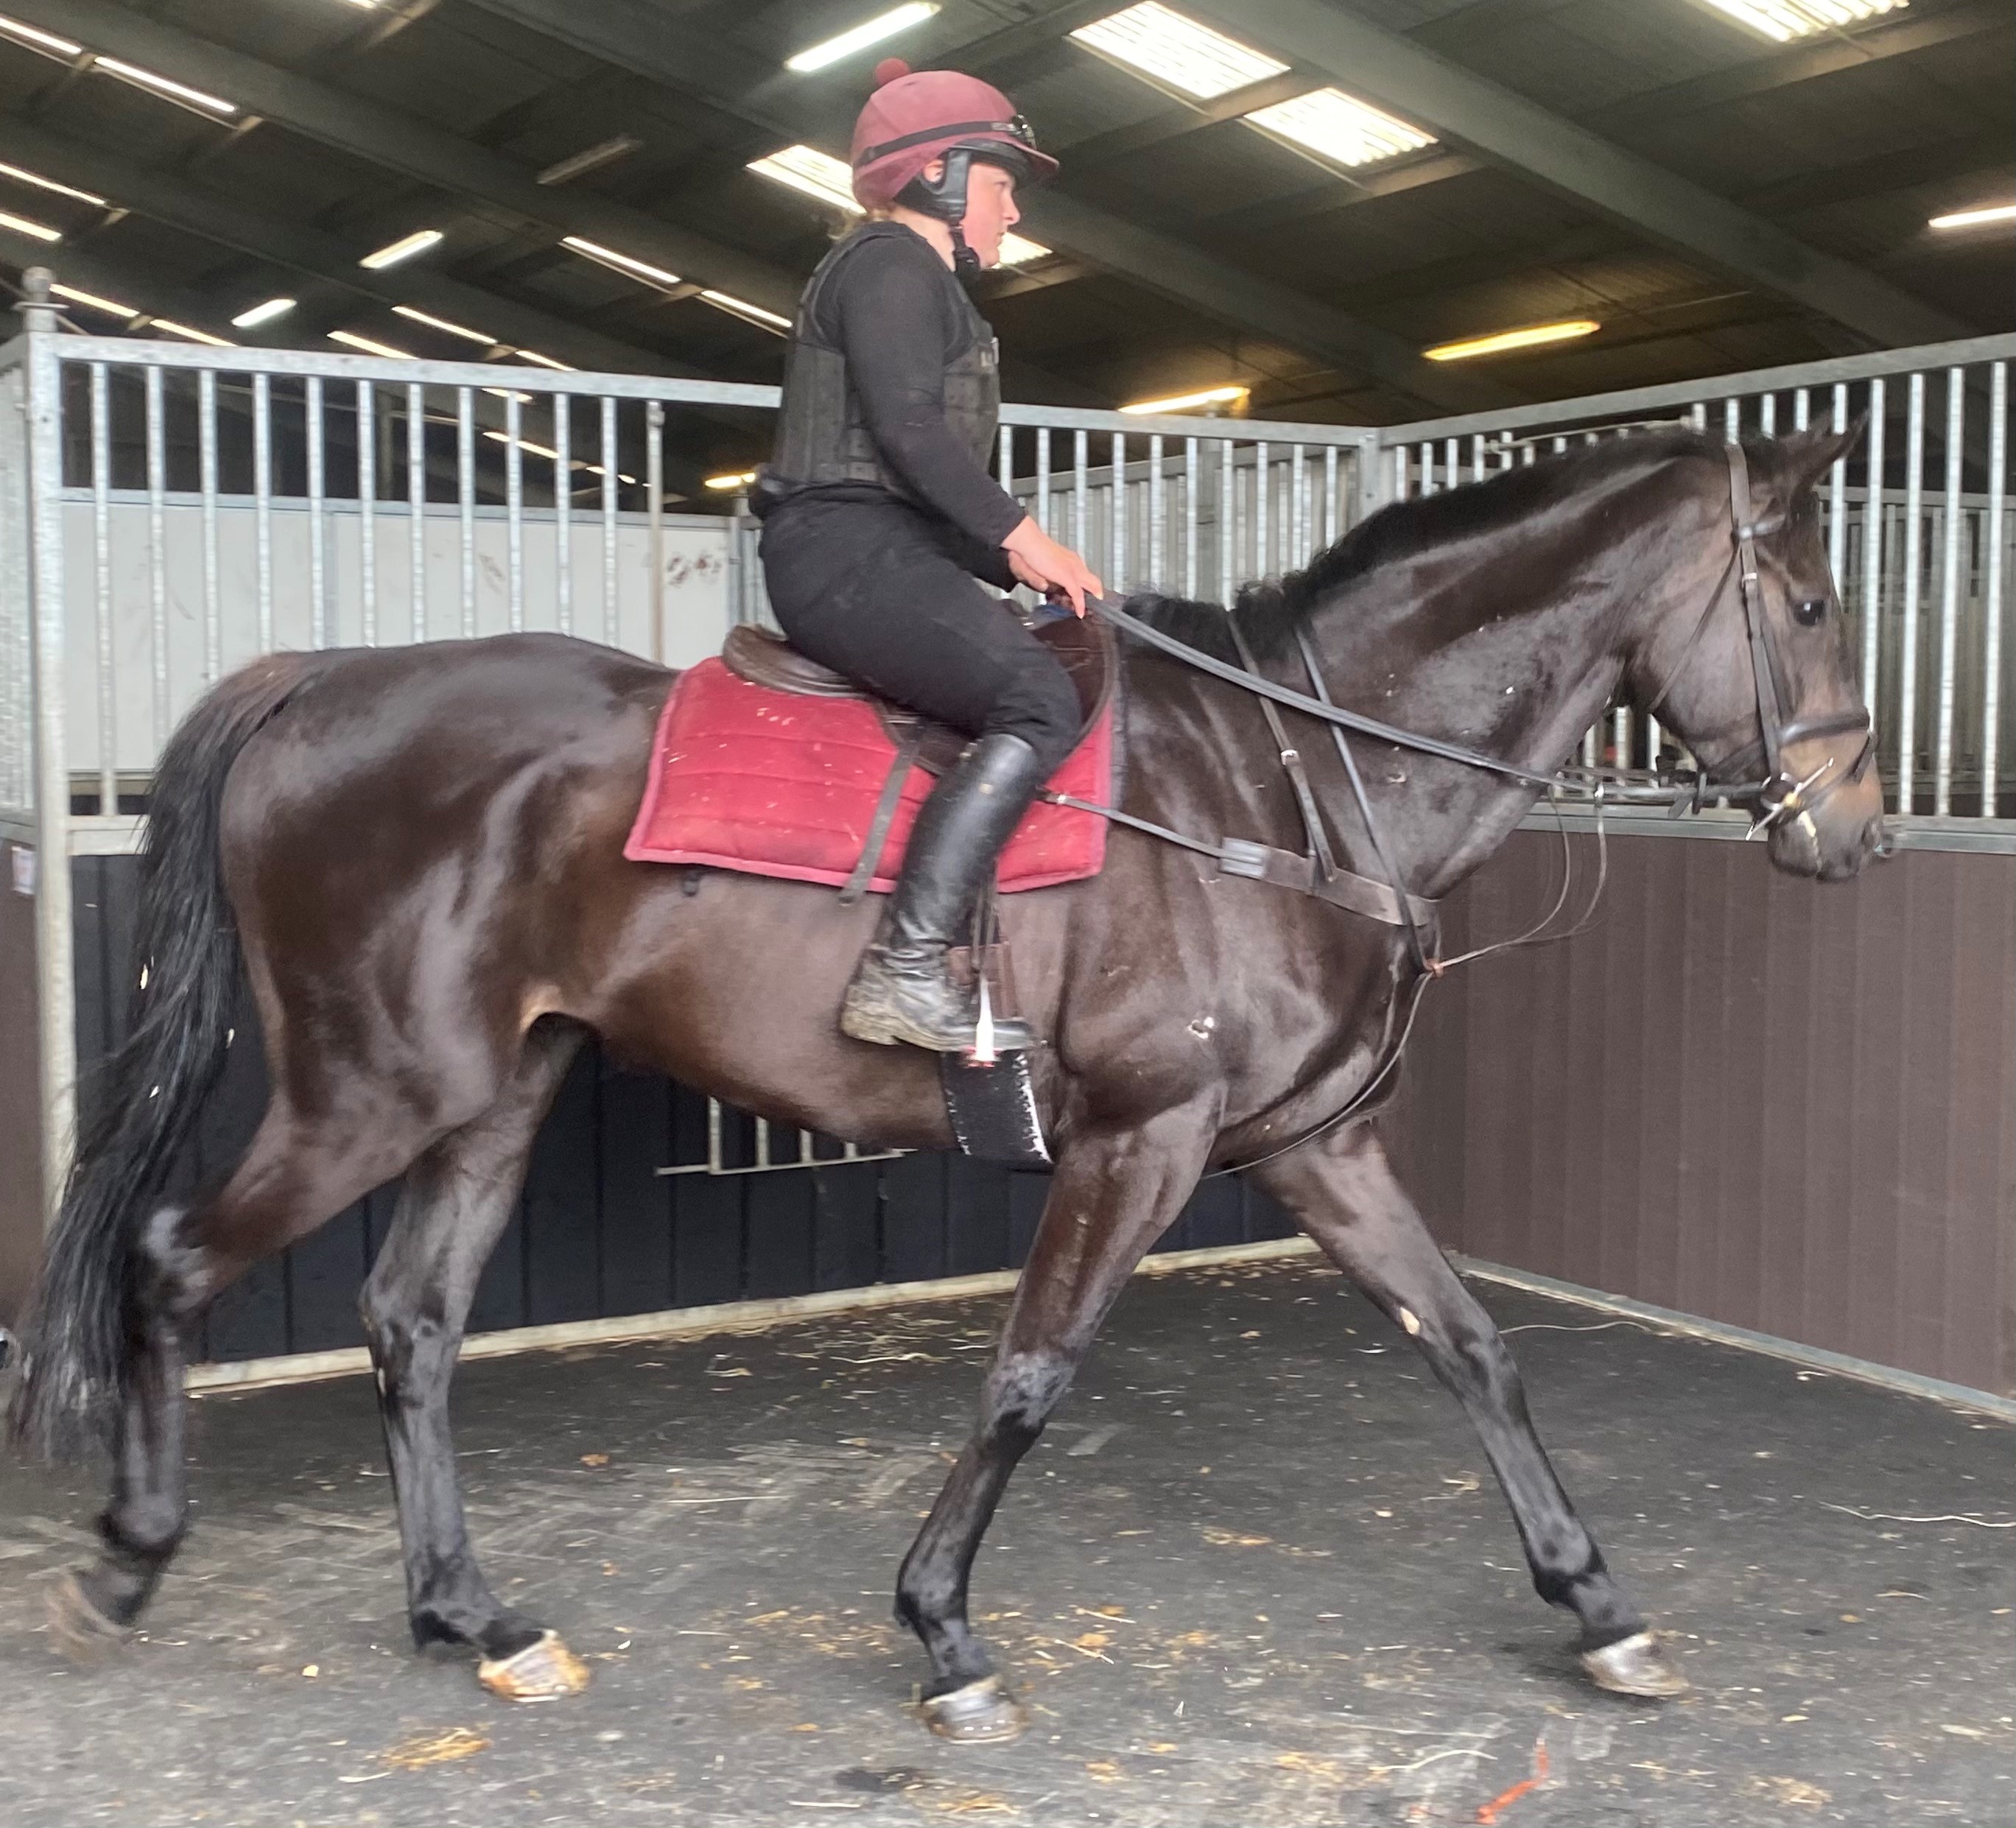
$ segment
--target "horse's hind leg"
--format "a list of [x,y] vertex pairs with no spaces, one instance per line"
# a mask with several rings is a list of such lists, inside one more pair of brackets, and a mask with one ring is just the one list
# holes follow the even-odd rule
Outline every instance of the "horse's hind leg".
[[1517,1370],[1493,1322],[1446,1262],[1367,1125],[1309,1144],[1258,1171],[1264,1186],[1285,1204],[1331,1260],[1413,1338],[1431,1368],[1471,1416],[1513,1513],[1538,1592],[1549,1603],[1575,1611],[1582,1624],[1582,1661],[1600,1686],[1629,1693],[1667,1697],[1687,1686],[1666,1661],[1636,1606],[1608,1572],[1601,1553],[1564,1491],[1532,1424]]
[[307,1118],[277,1089],[245,1157],[219,1191],[194,1202],[157,1207],[134,1241],[130,1300],[128,1390],[114,1427],[112,1495],[97,1525],[104,1550],[94,1566],[69,1578],[55,1591],[52,1622],[60,1639],[74,1650],[126,1632],[151,1597],[186,1528],[187,1477],[184,1457],[185,1337],[213,1297],[250,1265],[301,1238],[402,1168],[427,1139],[418,1117],[392,1105],[351,1106],[342,1115]]
[[1132,1131],[1078,1139],[1060,1160],[983,1391],[980,1421],[903,1563],[898,1580],[897,1617],[918,1633],[931,1660],[935,1679],[926,1692],[926,1722],[943,1736],[968,1741],[1013,1737],[1026,1723],[1021,1711],[995,1676],[990,1656],[967,1622],[970,1566],[1014,1467],[1035,1441],[1125,1281],[1147,1250],[1178,1214],[1196,1183],[1215,1130],[1215,1110],[1184,1107]]
[[400,1517],[412,1628],[416,1643],[451,1643],[477,1649],[484,1686],[509,1700],[538,1700],[578,1692],[589,1674],[552,1632],[501,1604],[490,1591],[470,1549],[457,1482],[448,1411],[448,1388],[469,1308],[483,1266],[513,1210],[534,1136],[584,1036],[576,1027],[547,1020],[529,1031],[516,1071],[489,1110],[435,1142],[407,1171],[394,1224],[361,1297]]

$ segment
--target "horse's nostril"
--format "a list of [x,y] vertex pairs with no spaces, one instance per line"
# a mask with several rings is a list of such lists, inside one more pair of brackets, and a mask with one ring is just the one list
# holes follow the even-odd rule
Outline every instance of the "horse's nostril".
[[1883,817],[1880,814],[1870,820],[1864,830],[1864,846],[1867,851],[1877,858],[1887,858],[1895,854],[1895,846],[1891,838]]

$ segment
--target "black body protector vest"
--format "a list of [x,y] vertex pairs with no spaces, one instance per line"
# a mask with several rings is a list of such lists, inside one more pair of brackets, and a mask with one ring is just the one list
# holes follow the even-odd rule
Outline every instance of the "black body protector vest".
[[[896,221],[866,222],[833,248],[815,268],[802,294],[790,341],[772,458],[764,470],[762,491],[774,502],[802,491],[840,484],[874,485],[906,502],[920,505],[902,477],[885,463],[865,422],[843,352],[826,340],[817,324],[817,308],[825,288],[843,262],[869,241],[898,236],[915,239],[913,230]],[[959,348],[946,362],[944,393],[945,416],[951,430],[984,471],[991,469],[1001,399],[996,338],[953,273],[929,250],[933,266],[939,270],[953,321],[962,328]]]

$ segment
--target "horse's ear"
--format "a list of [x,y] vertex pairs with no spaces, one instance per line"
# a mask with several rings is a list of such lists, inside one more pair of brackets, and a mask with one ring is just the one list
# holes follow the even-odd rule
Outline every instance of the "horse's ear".
[[1786,455],[1786,477],[1795,493],[1816,484],[1834,464],[1850,453],[1859,441],[1866,429],[1869,415],[1865,410],[1838,432],[1829,427],[1815,426],[1792,433],[1779,441]]

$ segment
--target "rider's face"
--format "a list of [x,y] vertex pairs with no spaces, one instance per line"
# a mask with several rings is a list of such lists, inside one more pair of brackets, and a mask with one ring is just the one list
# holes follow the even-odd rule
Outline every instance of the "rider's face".
[[964,239],[983,267],[993,267],[999,262],[1001,246],[1005,233],[1021,219],[1014,198],[1015,179],[1001,167],[977,160],[969,167],[967,211],[962,225]]

